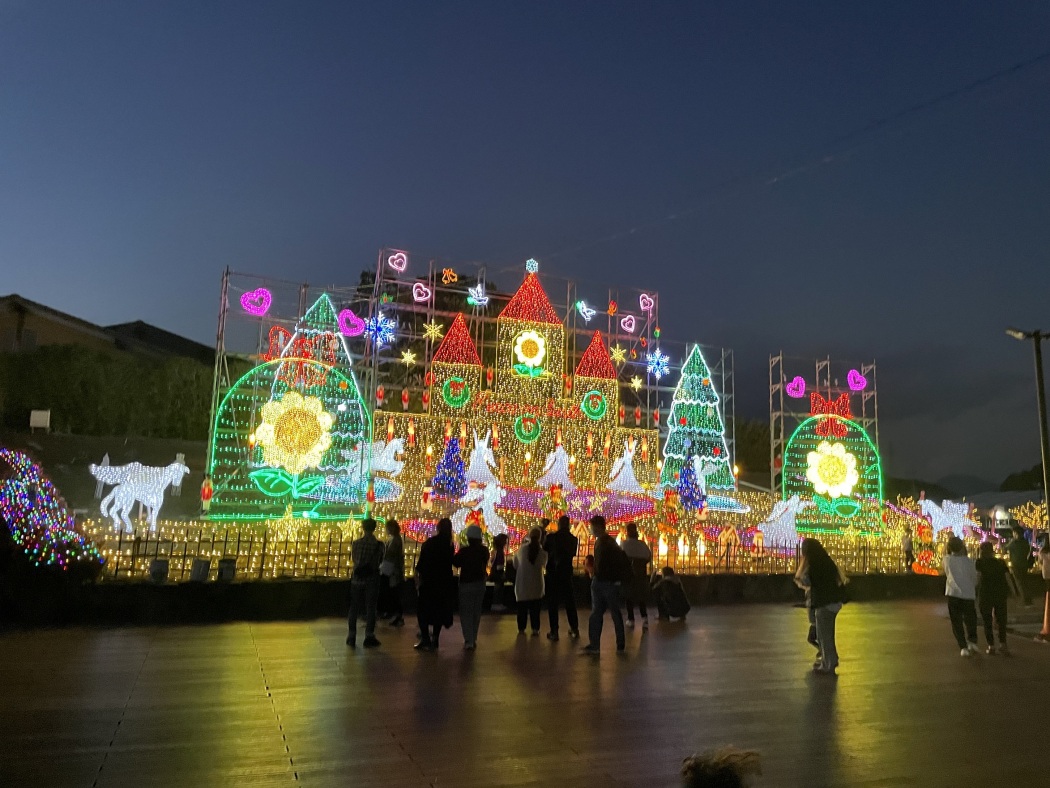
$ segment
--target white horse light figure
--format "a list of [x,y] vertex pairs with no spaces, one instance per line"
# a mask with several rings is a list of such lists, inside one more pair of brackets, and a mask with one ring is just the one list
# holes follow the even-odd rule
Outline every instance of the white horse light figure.
[[472,483],[465,494],[458,500],[462,507],[452,517],[453,526],[457,533],[463,530],[466,525],[466,518],[471,511],[480,511],[484,518],[486,529],[490,535],[494,536],[506,532],[506,523],[495,511],[496,506],[506,494],[505,490],[497,484],[481,485]]
[[561,483],[563,491],[566,495],[573,492],[576,488],[569,475],[569,456],[563,446],[557,446],[554,451],[548,454],[542,475],[536,481],[536,487],[545,488]]
[[404,453],[404,438],[396,438],[388,443],[381,441],[373,442],[371,448],[371,472],[386,472],[392,477],[397,477],[403,470],[404,462],[397,459],[397,455]]
[[943,500],[941,506],[925,498],[919,501],[922,514],[931,519],[934,534],[946,528],[951,530],[954,535],[964,539],[966,527],[973,527],[973,523],[967,516],[969,509],[969,505],[964,503],[958,503],[948,500]]
[[805,509],[815,506],[812,501],[802,501],[797,494],[786,500],[777,502],[768,518],[758,525],[758,529],[764,536],[765,546],[788,546],[797,544],[799,537],[796,525],[796,516]]
[[110,466],[90,465],[90,471],[97,480],[107,485],[115,485],[102,501],[100,509],[103,516],[111,518],[115,528],[119,530],[123,522],[125,532],[131,533],[134,529],[128,515],[137,500],[148,510],[150,530],[156,530],[157,518],[164,499],[164,493],[169,485],[180,483],[189,470],[184,464],[176,462],[164,467],[152,467],[136,462],[120,466]]
[[465,479],[469,482],[473,481],[479,484],[492,485],[498,485],[498,480],[493,471],[496,467],[494,456],[489,444],[491,437],[491,430],[489,430],[482,441],[474,430],[474,447],[471,453],[468,466],[465,473]]
[[644,494],[645,490],[636,478],[633,468],[633,460],[635,449],[635,444],[625,441],[623,455],[615,461],[610,473],[610,482],[607,486],[607,490],[640,494]]

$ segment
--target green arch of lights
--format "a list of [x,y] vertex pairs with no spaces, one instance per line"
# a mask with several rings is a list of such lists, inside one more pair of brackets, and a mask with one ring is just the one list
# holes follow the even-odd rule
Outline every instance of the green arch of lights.
[[[268,368],[275,367],[291,363],[303,363],[324,369],[327,374],[334,374],[338,380],[347,381],[349,396],[359,402],[362,416],[363,442],[370,442],[373,434],[373,415],[365,404],[352,370],[349,376],[333,365],[314,359],[298,357],[283,357],[261,363],[247,371],[229,388],[216,408],[210,425],[208,475],[214,479],[214,472],[216,464],[215,442],[220,420],[227,408],[230,399],[245,385],[251,385],[250,379]],[[233,519],[240,520],[269,519],[271,515],[249,515],[226,516],[213,514],[208,518],[213,520]],[[371,476],[371,452],[365,452],[363,477]],[[275,373],[270,376],[268,391],[272,393],[273,380],[277,379]]]
[[[816,423],[826,419],[833,419],[843,423],[863,437],[875,459],[876,467],[877,503],[881,507],[883,499],[883,472],[880,453],[865,429],[855,421],[838,415],[830,414],[807,417],[794,431],[791,437],[785,445],[784,457],[793,446],[799,433],[809,427],[814,427]],[[787,499],[788,474],[786,464],[781,470],[782,477],[781,486],[783,500]],[[833,436],[821,439],[831,442],[838,440]]]

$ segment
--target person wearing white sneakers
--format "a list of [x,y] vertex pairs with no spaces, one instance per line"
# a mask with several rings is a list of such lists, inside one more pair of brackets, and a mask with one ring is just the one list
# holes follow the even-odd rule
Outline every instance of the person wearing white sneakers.
[[960,656],[969,657],[978,652],[977,639],[977,617],[975,603],[978,576],[974,563],[967,555],[964,541],[956,536],[951,536],[947,544],[947,552],[943,561],[943,569],[946,579],[946,588],[945,592],[952,629],[960,649]]
[[646,543],[640,539],[637,525],[630,521],[626,526],[626,537],[620,545],[630,562],[632,575],[626,589],[627,626],[631,628],[635,626],[634,607],[638,606],[642,623],[643,630],[648,630],[648,606],[650,591],[649,572],[648,567],[652,560],[652,552]]

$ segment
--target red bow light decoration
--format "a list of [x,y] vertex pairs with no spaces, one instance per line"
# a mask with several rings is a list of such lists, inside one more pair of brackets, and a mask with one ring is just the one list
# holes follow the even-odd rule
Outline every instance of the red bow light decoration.
[[[838,416],[848,419],[852,419],[849,394],[845,392],[832,401],[827,400],[818,393],[812,392],[810,396],[812,416]],[[820,420],[815,429],[817,435],[823,437],[830,437],[845,438],[848,432],[847,426],[837,419],[827,418]]]

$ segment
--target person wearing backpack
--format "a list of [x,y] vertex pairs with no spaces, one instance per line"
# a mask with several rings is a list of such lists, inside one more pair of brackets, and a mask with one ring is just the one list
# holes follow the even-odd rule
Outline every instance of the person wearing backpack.
[[591,533],[595,539],[594,552],[594,576],[591,584],[592,610],[589,620],[589,642],[582,650],[583,654],[598,656],[605,612],[610,612],[615,630],[617,653],[625,653],[625,629],[621,606],[621,584],[630,580],[631,569],[629,560],[614,538],[607,534],[605,517],[597,515],[590,519]]
[[384,554],[384,545],[374,535],[377,524],[373,518],[367,518],[362,521],[363,536],[352,543],[351,552],[353,567],[351,578],[347,647],[356,648],[356,633],[358,618],[363,614],[365,618],[365,648],[372,648],[381,645],[374,635],[377,613],[377,605],[380,588],[380,574],[379,570]]

